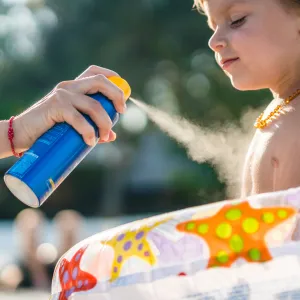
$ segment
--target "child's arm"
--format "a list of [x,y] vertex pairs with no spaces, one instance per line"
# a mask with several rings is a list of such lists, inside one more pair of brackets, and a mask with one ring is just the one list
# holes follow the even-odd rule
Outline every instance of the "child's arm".
[[245,198],[251,195],[252,187],[251,176],[249,162],[248,163],[246,159],[246,162],[244,166],[242,177],[241,195],[241,198]]
[[253,185],[251,171],[251,166],[253,163],[253,148],[255,148],[254,145],[255,147],[256,133],[253,137],[248,149],[243,168],[242,178],[241,191],[241,198],[244,198],[250,196],[252,193]]

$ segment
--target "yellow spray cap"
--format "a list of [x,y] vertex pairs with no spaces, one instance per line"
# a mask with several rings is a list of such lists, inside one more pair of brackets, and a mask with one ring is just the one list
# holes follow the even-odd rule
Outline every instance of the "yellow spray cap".
[[125,101],[126,99],[127,101],[131,94],[131,89],[127,81],[120,77],[116,76],[112,76],[107,78],[121,89],[122,89],[124,93]]

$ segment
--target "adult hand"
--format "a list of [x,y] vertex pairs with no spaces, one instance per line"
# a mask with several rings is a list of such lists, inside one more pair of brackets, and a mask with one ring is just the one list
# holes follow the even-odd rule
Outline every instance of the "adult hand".
[[111,130],[112,126],[112,122],[105,110],[100,103],[87,95],[99,92],[108,97],[113,103],[117,112],[124,113],[126,108],[124,93],[120,88],[110,81],[107,77],[116,76],[120,77],[118,74],[110,70],[96,66],[91,66],[74,80],[60,82],[51,92],[38,102],[33,105],[14,119],[14,129],[15,133],[14,142],[15,148],[17,152],[22,152],[26,150],[45,132],[52,127],[55,123],[66,122],[72,126],[77,132],[81,134],[84,140],[87,144],[93,146],[96,142],[96,138],[94,129],[80,113],[88,114],[99,128],[100,138],[99,142],[108,142],[116,140],[116,134]]

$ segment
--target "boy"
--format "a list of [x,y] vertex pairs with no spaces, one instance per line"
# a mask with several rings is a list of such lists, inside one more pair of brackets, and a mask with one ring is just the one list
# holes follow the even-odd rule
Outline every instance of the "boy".
[[209,27],[214,31],[208,45],[214,51],[216,60],[230,80],[233,86],[239,90],[249,90],[268,89],[272,92],[274,99],[255,123],[257,130],[249,148],[244,167],[242,187],[242,196],[281,190],[300,186],[300,162],[298,157],[300,142],[298,131],[300,127],[300,103],[299,98],[300,90],[300,1],[285,0],[195,0],[195,6],[207,16]]

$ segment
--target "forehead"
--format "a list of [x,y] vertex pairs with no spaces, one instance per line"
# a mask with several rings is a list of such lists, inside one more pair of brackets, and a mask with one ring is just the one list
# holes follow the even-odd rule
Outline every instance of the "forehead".
[[[257,0],[199,0],[201,4],[201,6],[204,12],[208,18],[208,24],[212,29],[213,25],[213,19],[216,17],[225,13],[232,8],[236,6],[242,6],[249,5],[256,1]],[[258,0],[261,1],[263,0]]]
[[198,2],[202,7],[204,10],[208,12],[213,9],[214,10],[224,10],[236,5],[250,4],[251,3],[256,1],[254,0],[199,0]]

